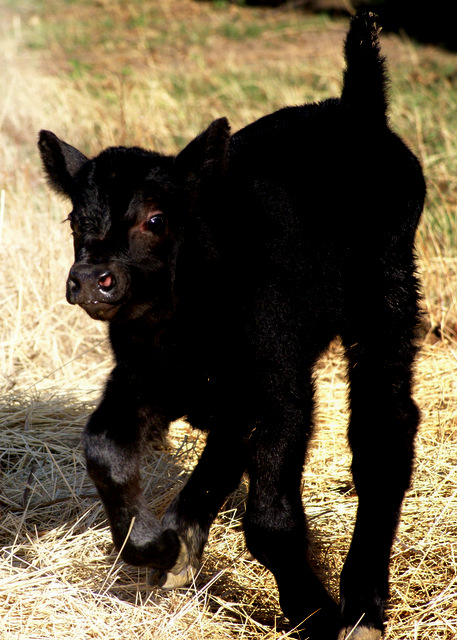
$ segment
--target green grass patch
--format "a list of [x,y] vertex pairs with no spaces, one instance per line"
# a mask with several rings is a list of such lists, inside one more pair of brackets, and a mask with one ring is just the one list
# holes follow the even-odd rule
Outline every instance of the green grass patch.
[[[7,0],[7,6],[20,16],[25,44],[28,49],[51,59],[54,70],[93,101],[94,118],[110,113],[116,121],[110,128],[112,136],[120,135],[137,143],[142,131],[148,128],[146,120],[162,112],[164,124],[154,137],[172,148],[188,141],[190,133],[216,116],[227,115],[236,128],[259,116],[289,104],[318,101],[338,94],[340,75],[333,62],[326,61],[327,50],[318,55],[320,32],[339,27],[342,41],[346,21],[337,22],[327,14],[312,15],[297,11],[271,11],[223,1],[171,3],[167,0],[132,0],[128,3],[118,0],[103,4],[87,0],[25,0],[19,4]],[[428,183],[427,220],[436,235],[436,243],[445,254],[457,252],[456,212],[457,208],[457,153],[455,149],[455,124],[457,117],[457,60],[454,56],[409,42],[409,56],[396,57],[389,52],[389,66],[392,79],[391,117],[394,128],[422,159]],[[94,122],[87,128],[91,135],[105,127]],[[125,122],[118,123],[121,102],[125,111]],[[315,52],[313,57],[305,56],[308,41]],[[135,112],[135,102],[145,104],[140,115]],[[230,64],[225,52],[238,55]],[[144,95],[151,95],[149,103]]]

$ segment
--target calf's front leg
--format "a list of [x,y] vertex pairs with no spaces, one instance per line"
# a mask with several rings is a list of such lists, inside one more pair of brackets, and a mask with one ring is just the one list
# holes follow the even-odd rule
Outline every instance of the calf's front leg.
[[141,451],[144,446],[150,427],[147,406],[142,406],[138,390],[134,390],[115,369],[108,383],[103,400],[88,422],[83,438],[88,473],[93,481],[103,502],[110,525],[114,544],[121,552],[121,557],[128,563],[134,565],[149,565],[158,569],[167,570],[179,562],[181,546],[177,533],[171,529],[164,528],[148,506],[141,487],[140,476]]
[[237,488],[244,471],[246,463],[246,445],[243,435],[232,426],[223,422],[213,431],[209,433],[205,448],[196,466],[186,484],[170,505],[163,518],[164,531],[174,530],[178,533],[181,546],[180,556],[174,566],[169,571],[158,571],[155,577],[157,584],[163,588],[168,589],[185,586],[190,583],[198,570],[204,547],[208,538],[210,527],[227,496]]
[[288,406],[283,418],[276,416],[276,420],[259,426],[253,437],[248,466],[250,485],[244,526],[247,546],[256,559],[272,572],[277,582],[281,606],[286,616],[299,631],[300,638],[314,640],[336,640],[340,621],[338,607],[311,568],[307,555],[307,527],[301,499],[301,478],[308,436],[306,432],[311,421],[311,403],[301,411]]

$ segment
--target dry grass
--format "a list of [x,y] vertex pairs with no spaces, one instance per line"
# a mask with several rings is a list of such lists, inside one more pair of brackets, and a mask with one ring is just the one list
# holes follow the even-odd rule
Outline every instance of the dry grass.
[[[157,638],[166,640],[182,633],[189,638],[281,638],[285,632],[272,577],[245,553],[241,524],[245,486],[229,499],[213,528],[202,571],[193,588],[166,594],[148,589],[147,571],[128,568],[115,557],[99,500],[85,474],[78,438],[111,365],[104,328],[64,301],[64,280],[72,256],[68,228],[60,223],[67,209],[48,193],[42,178],[35,149],[36,131],[48,127],[91,154],[107,144],[122,142],[173,151],[217,115],[228,114],[235,128],[276,107],[338,93],[344,21],[306,20],[300,14],[247,10],[232,6],[221,9],[188,0],[66,4],[53,0],[44,14],[25,2],[23,12],[13,7],[1,17],[0,90],[0,269],[0,383],[2,390],[0,445],[1,482],[0,637],[6,640]],[[416,398],[423,412],[414,483],[406,499],[392,561],[392,598],[388,636],[392,639],[455,639],[457,632],[457,462],[456,292],[457,262],[454,237],[446,234],[456,215],[453,133],[446,116],[456,109],[449,58],[444,52],[418,47],[392,36],[382,43],[391,60],[394,94],[392,119],[422,159],[429,178],[430,198],[417,245],[424,286],[423,348],[417,366]],[[337,578],[346,554],[356,507],[344,434],[347,421],[344,375],[337,343],[320,362],[317,428],[304,478],[304,499],[312,530],[314,560],[321,563],[323,580],[336,596]],[[162,512],[194,464],[202,443],[184,423],[173,425],[170,450],[149,452],[143,478],[153,506]]]

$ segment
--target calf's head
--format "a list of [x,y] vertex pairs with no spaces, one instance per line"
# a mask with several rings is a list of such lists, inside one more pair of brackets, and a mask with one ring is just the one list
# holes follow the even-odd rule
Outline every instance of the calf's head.
[[110,147],[92,160],[50,132],[41,130],[38,144],[45,172],[52,190],[70,199],[73,207],[68,217],[73,234],[75,261],[68,274],[66,295],[69,303],[78,304],[94,319],[126,321],[147,314],[158,319],[170,316],[176,306],[175,285],[181,248],[197,241],[201,234],[197,228],[203,210],[214,195],[226,169],[230,134],[228,121],[224,118],[215,121],[176,156],[166,156],[139,148]]

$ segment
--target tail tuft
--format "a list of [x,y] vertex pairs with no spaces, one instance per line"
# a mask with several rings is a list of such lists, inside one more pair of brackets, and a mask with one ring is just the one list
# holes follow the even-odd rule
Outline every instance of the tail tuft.
[[379,117],[385,121],[388,104],[387,93],[387,87],[388,83],[385,58],[380,54],[380,47],[378,36],[381,29],[377,23],[377,17],[374,13],[367,11],[361,11],[351,19],[350,27],[346,38],[344,51],[346,62],[346,69],[344,75],[344,81],[341,99],[346,104],[368,118]]

